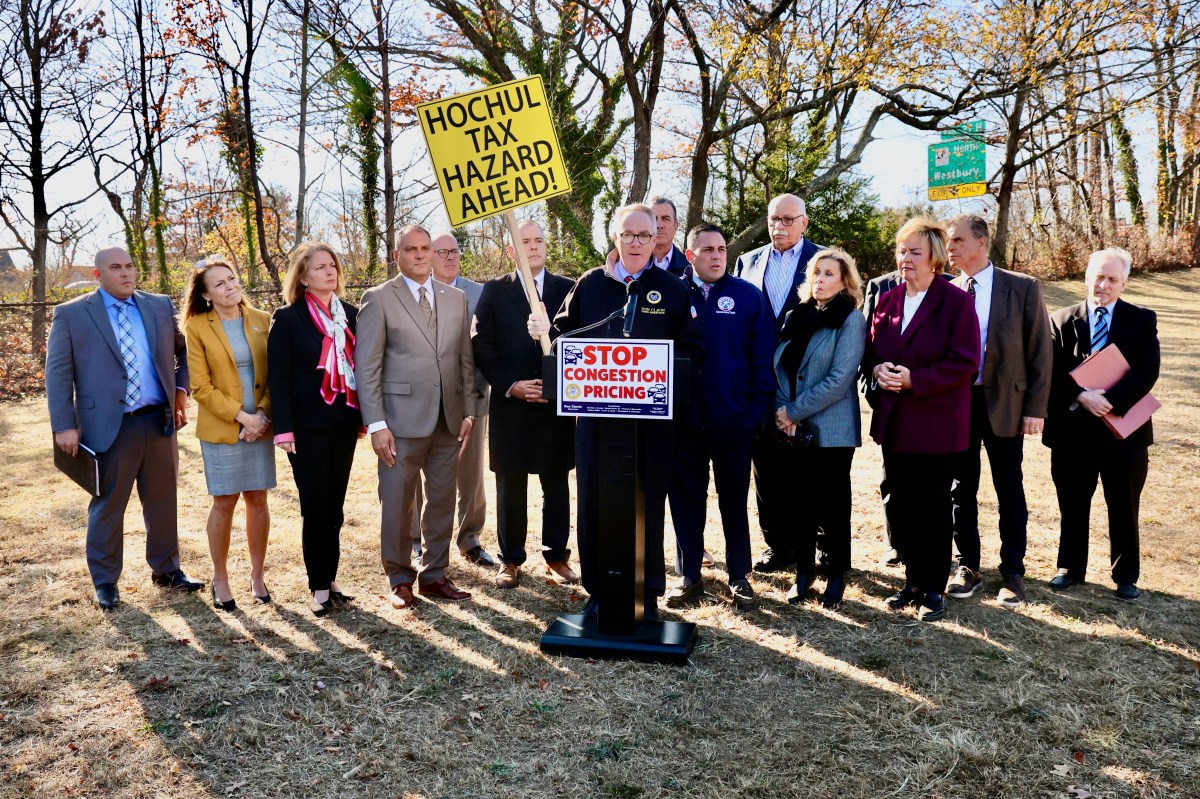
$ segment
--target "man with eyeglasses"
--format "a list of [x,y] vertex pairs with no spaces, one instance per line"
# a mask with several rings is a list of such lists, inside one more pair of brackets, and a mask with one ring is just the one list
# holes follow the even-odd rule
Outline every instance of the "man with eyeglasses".
[[[674,339],[677,353],[691,357],[691,384],[699,385],[703,356],[703,335],[697,320],[692,317],[689,292],[682,280],[651,264],[657,226],[652,207],[636,203],[616,210],[610,226],[610,237],[617,250],[617,260],[585,272],[568,295],[552,326],[540,309],[529,316],[528,331],[534,339],[547,332],[553,337],[599,322],[626,303],[628,284],[637,281],[641,290],[632,328],[632,339]],[[645,501],[644,606],[647,619],[656,617],[657,598],[665,594],[665,579],[663,534],[666,496],[673,469],[675,423],[656,420],[637,421],[638,464],[643,483]],[[576,439],[577,497],[577,535],[583,586],[594,595],[599,586],[599,511],[602,500],[598,458],[600,453],[598,419],[579,418]],[[589,337],[622,338],[623,320],[617,319],[587,333]],[[597,605],[593,597],[584,613],[595,612]],[[690,405],[687,412],[698,413],[698,409]]]
[[[822,247],[803,236],[809,224],[804,201],[794,194],[782,194],[772,199],[768,206],[767,228],[772,242],[737,258],[734,274],[759,288],[765,296],[777,334],[789,312],[799,304],[798,288],[804,281],[808,262]],[[791,568],[796,563],[787,531],[791,521],[795,498],[791,496],[774,496],[764,489],[759,475],[785,468],[787,463],[775,437],[773,428],[759,433],[755,440],[753,456],[756,501],[759,513],[759,522],[767,547],[763,555],[754,565],[755,572],[776,572]]]
[[[458,514],[457,545],[464,558],[472,564],[487,567],[495,567],[495,561],[482,545],[480,536],[486,522],[486,505],[483,468],[484,443],[487,436],[488,414],[490,388],[482,374],[477,370],[476,393],[475,398],[478,422],[458,464],[457,472]],[[467,296],[468,314],[473,318],[477,304],[482,293],[482,285],[460,276],[462,254],[458,242],[451,233],[442,233],[432,240],[432,265],[433,277],[436,281],[462,290]],[[421,487],[418,483],[413,529],[419,530],[423,496]],[[420,555],[420,544],[414,541],[414,555]]]

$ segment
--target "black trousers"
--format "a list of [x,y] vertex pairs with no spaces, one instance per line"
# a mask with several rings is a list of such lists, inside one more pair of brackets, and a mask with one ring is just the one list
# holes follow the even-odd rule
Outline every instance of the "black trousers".
[[791,531],[794,521],[798,487],[794,481],[794,449],[780,442],[772,431],[760,431],[755,437],[752,449],[752,461],[756,503],[759,516],[759,523],[766,545],[775,553],[784,557],[785,561],[790,561],[793,555],[794,537]]
[[[527,495],[529,475],[524,472],[496,472],[498,532],[501,561],[518,567],[527,560],[526,545],[528,529],[528,508]],[[571,555],[568,547],[570,516],[568,471],[564,471],[539,474],[543,497],[542,520],[542,553],[547,563],[567,561]]]
[[981,446],[987,450],[992,480],[998,499],[998,527],[1001,540],[1000,557],[1000,573],[1005,576],[1025,576],[1024,558],[1026,551],[1028,511],[1023,484],[1023,436],[1003,437],[995,435],[988,417],[985,397],[982,386],[974,386],[971,395],[971,421],[969,447],[958,459],[952,496],[954,519],[954,541],[959,553],[959,563],[976,571],[980,569],[981,560],[977,497],[981,474]]
[[851,526],[852,492],[850,474],[855,447],[809,447],[794,450],[794,487],[805,489],[806,497],[794,503],[793,546],[796,555],[798,572],[811,569],[816,559],[819,532],[823,533],[820,543],[828,574],[839,574],[848,570],[851,562]]
[[894,452],[884,446],[883,454],[890,491],[893,530],[904,558],[907,585],[926,592],[943,592],[950,571],[953,524],[951,502],[951,490],[958,453],[919,454]]
[[1113,439],[1099,439],[1054,447],[1051,451],[1051,473],[1057,492],[1061,518],[1061,529],[1057,566],[1080,579],[1085,578],[1087,569],[1091,502],[1098,480],[1102,482],[1109,523],[1111,576],[1115,583],[1136,583],[1140,575],[1140,555],[1138,518],[1141,493],[1147,480],[1148,454],[1146,447],[1130,447]]
[[297,488],[302,513],[302,548],[310,591],[327,590],[336,579],[340,556],[340,531],[344,521],[343,508],[360,428],[347,426],[327,428],[299,428],[294,431],[296,454],[288,454]]
[[712,464],[725,543],[726,562],[730,581],[744,579],[752,568],[746,502],[749,490],[753,431],[682,429],[675,439],[675,465],[668,496],[676,535],[679,573],[694,583],[700,581],[709,480],[709,464]]

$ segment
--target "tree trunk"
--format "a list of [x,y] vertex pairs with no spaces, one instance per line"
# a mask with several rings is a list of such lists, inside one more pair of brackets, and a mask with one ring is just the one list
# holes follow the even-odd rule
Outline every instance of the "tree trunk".
[[297,149],[298,171],[293,248],[297,247],[306,239],[305,220],[307,193],[306,145],[308,106],[309,98],[308,73],[310,57],[309,52],[309,21],[311,10],[311,0],[304,0],[300,21],[300,67],[299,80]]
[[1004,159],[1000,168],[1001,180],[997,196],[997,209],[990,257],[998,266],[1005,267],[1008,263],[1006,254],[1011,203],[1017,169],[1015,164],[1020,143],[1023,112],[1031,90],[1023,83],[1016,90],[1013,97],[1013,106],[1006,118],[1007,126]]
[[386,273],[389,279],[395,277],[398,272],[398,266],[395,260],[396,243],[395,239],[396,227],[396,194],[393,172],[393,152],[394,134],[392,120],[389,45],[381,0],[372,0],[372,9],[374,13],[377,28],[380,57],[380,84],[382,121],[382,150],[383,166],[384,214],[385,225],[384,236],[386,266]]
[[258,171],[258,153],[252,113],[251,89],[251,76],[255,49],[253,0],[249,0],[246,5],[245,34],[246,49],[240,76],[242,92],[241,99],[247,145],[247,170],[253,198],[253,213],[261,259],[266,267],[274,286],[277,290],[281,289],[281,280],[277,266],[268,248],[266,233],[265,211]]

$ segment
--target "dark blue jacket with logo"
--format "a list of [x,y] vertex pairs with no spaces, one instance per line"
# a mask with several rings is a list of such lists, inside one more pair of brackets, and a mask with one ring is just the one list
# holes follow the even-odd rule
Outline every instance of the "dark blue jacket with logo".
[[704,428],[708,429],[746,431],[756,429],[767,417],[775,391],[775,380],[772,363],[775,340],[774,320],[763,293],[751,283],[728,274],[712,285],[707,300],[694,278],[690,266],[683,277],[688,287],[693,316],[701,323],[705,349],[703,407]]

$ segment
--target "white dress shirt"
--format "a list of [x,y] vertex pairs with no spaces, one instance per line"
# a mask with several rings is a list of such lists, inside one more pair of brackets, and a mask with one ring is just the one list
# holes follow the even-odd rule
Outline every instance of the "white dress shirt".
[[980,354],[980,366],[974,383],[979,386],[982,382],[983,367],[986,356],[988,327],[989,326],[991,302],[995,271],[990,260],[985,268],[973,276],[967,276],[974,279],[974,300],[980,332],[981,347]]
[[928,291],[922,291],[911,297],[906,293],[904,297],[902,317],[901,331],[902,335],[906,330],[910,322],[920,306]]

